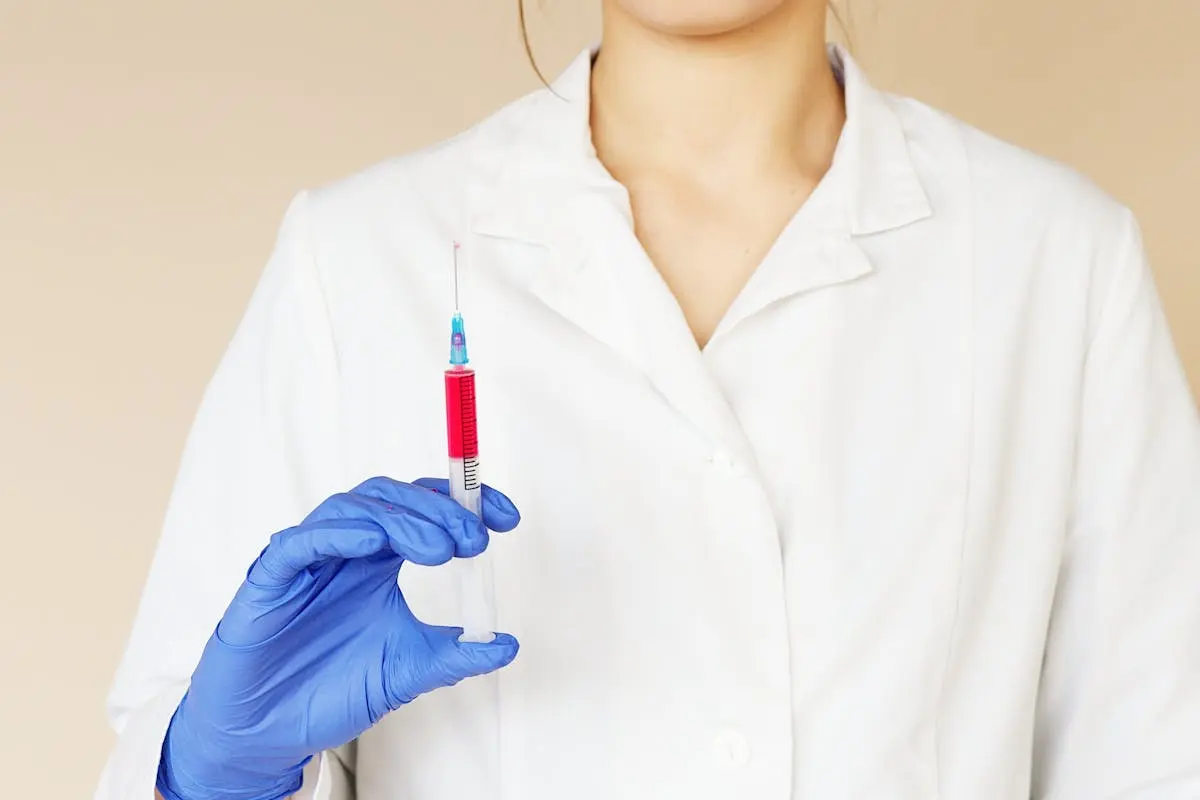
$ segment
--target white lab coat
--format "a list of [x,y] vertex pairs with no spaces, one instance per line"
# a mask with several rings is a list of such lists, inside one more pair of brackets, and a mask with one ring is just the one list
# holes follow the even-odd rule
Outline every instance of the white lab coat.
[[[995,140],[921,104],[874,91],[845,53],[833,52],[845,80],[849,118],[830,173],[753,276],[701,353],[677,305],[634,237],[627,195],[596,161],[588,133],[589,57],[581,56],[555,86],[514,103],[461,137],[296,198],[247,314],[202,401],[126,656],[110,697],[119,739],[97,797],[107,800],[150,798],[161,736],[206,638],[268,535],[299,520],[323,498],[378,473],[401,479],[446,473],[441,374],[447,355],[451,240],[464,242],[463,302],[478,380],[484,478],[517,499],[525,523],[493,543],[499,625],[523,641],[518,660],[500,673],[426,695],[320,762],[320,795],[341,800],[504,798],[535,800],[634,798],[864,800],[1180,800],[1200,797],[1200,428],[1130,213],[1070,170]],[[426,620],[454,624],[458,613],[453,570],[404,566],[400,583]]]

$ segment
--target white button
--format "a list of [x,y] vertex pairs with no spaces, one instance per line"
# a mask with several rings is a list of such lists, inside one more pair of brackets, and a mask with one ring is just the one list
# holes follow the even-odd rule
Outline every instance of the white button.
[[731,768],[745,767],[750,761],[750,750],[746,737],[737,731],[727,730],[719,733],[714,739],[712,744],[714,757],[717,764],[722,767]]
[[741,473],[741,467],[726,451],[719,450],[711,454],[709,458],[710,463],[723,472],[730,475],[737,475]]

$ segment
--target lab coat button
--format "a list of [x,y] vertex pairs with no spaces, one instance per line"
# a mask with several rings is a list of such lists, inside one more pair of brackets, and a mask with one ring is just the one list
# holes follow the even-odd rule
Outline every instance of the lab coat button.
[[742,471],[739,464],[725,451],[717,450],[709,458],[710,463],[715,467],[726,474],[731,475],[740,475]]
[[713,752],[715,761],[719,766],[729,768],[739,768],[744,767],[749,763],[750,757],[749,745],[745,736],[736,731],[728,730],[719,733],[713,740]]

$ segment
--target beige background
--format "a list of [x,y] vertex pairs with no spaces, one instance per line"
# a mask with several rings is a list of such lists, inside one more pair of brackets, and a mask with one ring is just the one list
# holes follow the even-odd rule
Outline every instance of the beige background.
[[[0,587],[0,769],[5,797],[78,798],[88,796],[110,740],[102,718],[102,697],[123,644],[191,414],[260,270],[291,194],[453,132],[534,85],[516,34],[515,0],[366,1],[338,4],[299,0],[156,2],[149,0],[0,0],[0,527],[6,564]],[[881,84],[917,95],[996,133],[1076,165],[1137,210],[1193,386],[1200,385],[1200,270],[1195,252],[1200,171],[1200,6],[1195,0],[853,0],[856,49]],[[531,21],[542,64],[552,74],[596,31],[598,0],[547,0]]]

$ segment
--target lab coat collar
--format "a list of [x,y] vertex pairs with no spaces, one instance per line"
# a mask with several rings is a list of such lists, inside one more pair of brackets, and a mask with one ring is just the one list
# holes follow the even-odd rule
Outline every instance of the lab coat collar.
[[[589,49],[580,54],[550,86],[528,97],[518,113],[504,120],[490,184],[485,180],[475,188],[473,230],[481,233],[536,242],[543,240],[549,226],[557,224],[564,212],[572,212],[571,193],[582,191],[606,196],[629,214],[628,196],[597,159],[590,132],[590,70],[597,50]],[[907,137],[889,96],[873,87],[855,60],[840,45],[829,46],[829,58],[845,90],[847,117],[827,179],[839,182],[840,218],[830,222],[852,236],[865,236],[898,228],[931,216],[932,210],[911,156]]]
[[869,235],[901,227],[931,216],[932,210],[909,151],[907,136],[892,104],[893,99],[873,87],[859,66],[844,48],[833,44],[829,50],[831,63],[844,87],[847,115],[831,170],[844,170],[846,211],[849,233],[855,236]]
[[470,200],[472,232],[483,235],[542,244],[556,233],[582,193],[602,192],[619,196],[624,193],[597,159],[590,132],[590,79],[593,50],[581,53],[547,89],[539,90],[488,121],[478,131],[482,141]]
[[[470,201],[473,234],[521,242],[542,249],[542,257],[524,259],[516,269],[532,295],[637,368],[678,413],[708,439],[747,461],[753,458],[736,418],[705,365],[676,302],[636,242],[628,194],[600,163],[591,142],[589,101],[592,50],[580,55],[549,89],[535,93],[484,127],[479,155],[483,156]],[[930,215],[930,208],[909,154],[904,131],[887,98],[872,88],[846,52],[834,47],[829,54],[846,90],[847,119],[828,175],[776,243],[777,257],[768,256],[726,314],[712,340],[726,336],[737,324],[784,298],[857,279],[874,269],[855,238],[898,228]]]

